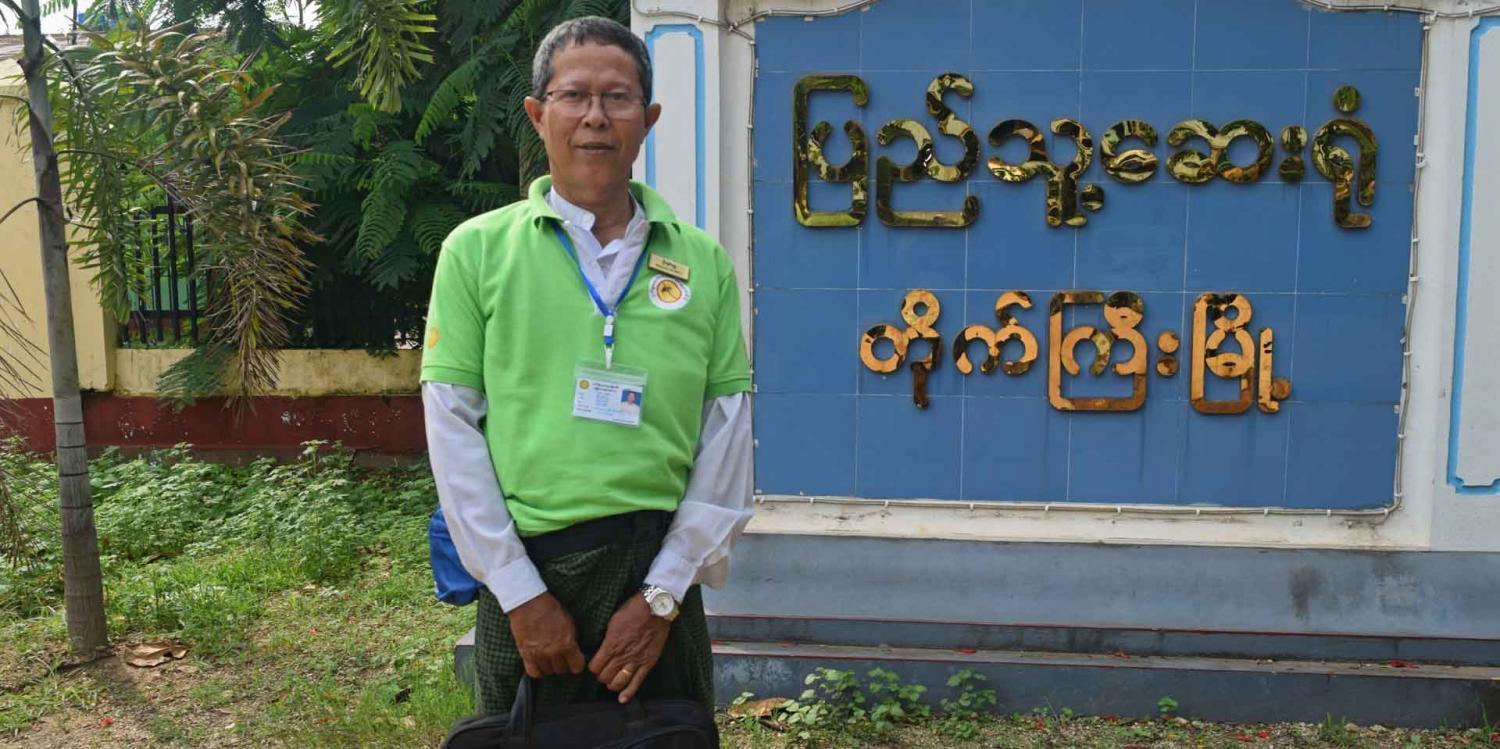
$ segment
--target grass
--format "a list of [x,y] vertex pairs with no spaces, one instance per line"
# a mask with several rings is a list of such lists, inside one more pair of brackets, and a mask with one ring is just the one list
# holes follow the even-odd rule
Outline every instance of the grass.
[[[266,460],[240,468],[203,464],[181,449],[129,461],[112,452],[92,463],[111,638],[115,646],[171,638],[189,646],[188,657],[152,668],[133,668],[117,656],[79,665],[66,658],[52,465],[11,450],[0,450],[0,468],[10,483],[25,535],[20,565],[0,564],[0,640],[14,646],[0,649],[0,747],[437,747],[451,724],[472,712],[472,696],[452,675],[451,645],[473,623],[473,609],[441,605],[432,596],[424,527],[436,499],[426,467],[360,471],[338,452],[315,444],[300,460],[281,466]],[[1493,729],[1414,731],[1351,727],[1331,717],[1326,723],[1253,726],[1201,723],[1177,716],[1175,701],[1158,718],[1135,720],[1080,716],[1063,706],[1048,706],[1030,715],[983,716],[985,684],[973,683],[975,699],[958,706],[965,714],[926,718],[907,704],[906,717],[881,726],[871,717],[803,730],[769,715],[765,720],[720,716],[725,747],[1188,747],[1289,746],[1430,747],[1497,746]],[[882,673],[869,704],[903,699],[918,692]],[[826,694],[855,686],[844,674],[827,674],[820,683]]]

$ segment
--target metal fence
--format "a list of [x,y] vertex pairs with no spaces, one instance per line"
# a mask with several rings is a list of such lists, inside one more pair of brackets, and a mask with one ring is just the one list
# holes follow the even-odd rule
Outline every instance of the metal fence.
[[[424,258],[412,277],[394,288],[377,287],[355,270],[342,267],[337,249],[325,245],[308,248],[310,292],[289,315],[287,348],[365,349],[386,351],[420,347],[432,274],[432,258]],[[200,344],[200,326],[205,325],[204,313],[215,279],[196,266],[193,218],[173,202],[138,212],[136,248],[131,269],[130,313],[119,329],[119,345],[129,347],[191,347]]]
[[197,345],[202,305],[201,288],[195,269],[192,216],[181,213],[173,200],[140,213],[138,230],[140,240],[135,251],[135,265],[144,280],[130,292],[131,309],[127,319],[119,328],[119,343],[125,346],[181,345]]

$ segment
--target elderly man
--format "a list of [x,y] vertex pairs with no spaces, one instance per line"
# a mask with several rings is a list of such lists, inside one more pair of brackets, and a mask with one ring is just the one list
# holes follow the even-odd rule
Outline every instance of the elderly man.
[[730,260],[713,238],[675,216],[658,193],[628,178],[639,147],[662,110],[652,100],[651,63],[642,41],[615,21],[591,16],[560,24],[543,40],[533,63],[533,94],[524,105],[548,155],[550,175],[533,181],[525,200],[462,223],[445,241],[435,273],[421,373],[430,454],[442,510],[463,566],[484,586],[478,600],[475,664],[480,713],[508,711],[522,672],[541,679],[539,701],[588,702],[606,688],[623,703],[635,697],[686,697],[713,706],[711,653],[698,583],[723,584],[731,544],[750,517],[749,371],[741,332],[737,281]]

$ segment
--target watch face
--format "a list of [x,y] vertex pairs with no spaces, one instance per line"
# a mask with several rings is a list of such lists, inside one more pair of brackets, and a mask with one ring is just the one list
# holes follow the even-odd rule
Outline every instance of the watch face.
[[649,601],[650,608],[655,615],[664,617],[671,613],[672,607],[672,602],[669,596],[665,594],[658,594]]

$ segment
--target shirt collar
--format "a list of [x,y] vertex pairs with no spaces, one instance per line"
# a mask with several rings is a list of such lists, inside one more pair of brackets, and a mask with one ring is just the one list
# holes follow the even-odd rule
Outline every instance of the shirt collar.
[[[678,220],[664,198],[646,184],[631,180],[628,186],[639,208],[644,211],[646,222],[677,225]],[[546,196],[552,190],[552,180],[550,175],[544,175],[534,180],[529,186],[525,201],[534,220],[546,218],[559,219],[563,218],[549,203]]]
[[[578,227],[585,231],[592,231],[596,220],[595,214],[570,202],[554,189],[548,189],[545,198],[547,203],[557,214],[561,219]],[[636,229],[645,219],[645,211],[632,194],[632,204],[634,211],[627,227],[627,235]]]

